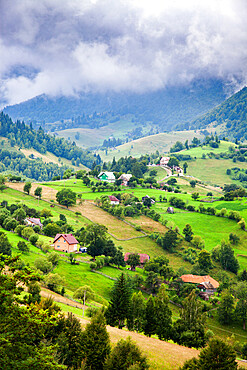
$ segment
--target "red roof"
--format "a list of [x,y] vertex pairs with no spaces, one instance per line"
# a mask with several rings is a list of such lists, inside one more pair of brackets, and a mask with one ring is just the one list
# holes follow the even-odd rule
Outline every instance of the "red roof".
[[217,288],[219,287],[219,283],[214,279],[208,275],[204,276],[200,276],[189,274],[187,275],[182,275],[181,278],[183,282],[190,283],[199,284],[205,282],[209,282],[214,286],[212,287]]
[[57,234],[54,239],[53,243],[54,243],[61,237],[63,237],[67,242],[67,243],[71,245],[72,244],[78,244],[78,242],[75,237],[71,234]]
[[119,199],[114,196],[109,196],[109,200],[112,201],[118,201],[119,203]]
[[[149,255],[145,254],[142,254],[138,253],[138,254],[140,257],[140,263],[142,264],[149,260],[150,259]],[[132,254],[134,254],[129,252],[127,253],[126,253],[124,257],[124,261],[127,262],[128,260],[129,255]]]

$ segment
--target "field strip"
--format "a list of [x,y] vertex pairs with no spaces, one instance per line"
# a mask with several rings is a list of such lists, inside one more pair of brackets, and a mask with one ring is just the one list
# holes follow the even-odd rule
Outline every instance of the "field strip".
[[[135,230],[135,227],[129,223],[118,219],[114,216],[110,214],[98,207],[90,201],[85,201],[82,205],[78,204],[72,208],[67,208],[56,203],[52,203],[51,200],[55,200],[57,191],[58,190],[37,184],[32,183],[32,187],[29,195],[34,197],[34,192],[37,187],[40,186],[42,187],[42,200],[49,203],[61,208],[66,209],[72,212],[80,212],[83,217],[94,223],[104,224],[108,229],[108,233],[117,240],[122,241],[134,239],[142,237],[146,237],[146,234],[143,232]],[[24,183],[5,183],[8,187],[23,193]]]

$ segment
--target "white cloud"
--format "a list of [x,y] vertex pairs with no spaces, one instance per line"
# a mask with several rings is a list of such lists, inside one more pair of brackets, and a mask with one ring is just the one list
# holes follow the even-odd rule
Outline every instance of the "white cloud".
[[0,44],[0,65],[1,93],[8,103],[17,103],[42,93],[54,95],[72,95],[82,91],[129,90],[138,92],[159,89],[167,85],[188,83],[195,78],[223,78],[227,81],[242,84],[246,83],[247,69],[247,36],[246,27],[247,5],[246,0],[175,0],[171,1],[147,0],[125,0],[120,1],[110,0],[42,0],[38,1],[28,0],[23,1],[11,0],[7,2],[1,2],[2,26]]

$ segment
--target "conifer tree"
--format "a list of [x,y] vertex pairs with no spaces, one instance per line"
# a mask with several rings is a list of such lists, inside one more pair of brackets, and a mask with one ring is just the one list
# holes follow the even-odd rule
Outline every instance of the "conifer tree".
[[155,309],[155,304],[154,297],[151,295],[148,300],[146,304],[145,317],[145,321],[144,332],[147,336],[151,337],[151,335],[155,334],[156,330],[156,326]]
[[145,314],[145,310],[146,306],[145,304],[145,300],[140,290],[138,293],[134,293],[131,298],[130,307],[130,314],[128,319],[127,324],[129,330],[135,330],[138,332],[142,332],[144,324]]
[[162,284],[156,297],[155,298],[155,313],[154,313],[156,317],[156,334],[158,335],[159,339],[166,340],[164,339],[169,339],[170,336],[172,320],[171,319],[172,313],[168,305],[169,303],[169,298],[164,284]]
[[110,324],[112,326],[117,326],[121,329],[125,325],[125,321],[129,316],[130,306],[131,292],[129,284],[124,274],[122,273],[116,282],[111,293],[112,297],[108,308],[106,314],[107,324]]
[[87,324],[86,328],[83,334],[83,342],[84,352],[86,359],[86,368],[92,370],[101,370],[104,368],[104,364],[107,357],[110,353],[110,342],[109,335],[106,329],[106,324],[104,316],[102,312],[100,312],[92,318],[91,323]]

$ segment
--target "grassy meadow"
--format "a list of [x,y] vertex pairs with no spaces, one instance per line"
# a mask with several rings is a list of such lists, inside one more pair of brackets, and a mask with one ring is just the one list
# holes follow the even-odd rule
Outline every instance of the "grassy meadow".
[[179,131],[166,133],[162,133],[154,135],[141,138],[121,145],[113,149],[109,149],[106,155],[106,152],[102,150],[98,151],[103,161],[111,161],[115,156],[116,160],[126,156],[140,157],[141,155],[155,153],[157,150],[161,153],[169,152],[169,149],[174,145],[176,141],[180,141],[184,142],[188,139],[190,142],[195,136],[201,140],[204,136],[199,133],[199,131],[187,131]]

